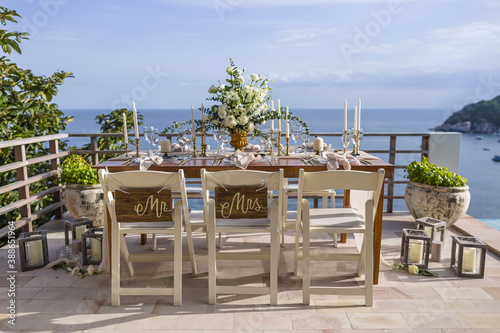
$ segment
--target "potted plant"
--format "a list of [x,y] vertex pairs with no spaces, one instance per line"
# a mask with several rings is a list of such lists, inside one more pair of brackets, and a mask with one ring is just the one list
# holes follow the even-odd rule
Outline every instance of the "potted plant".
[[94,221],[94,226],[102,226],[103,222],[104,207],[103,194],[102,188],[98,178],[96,170],[92,169],[91,165],[80,155],[71,155],[63,161],[59,181],[62,184],[66,184],[63,194],[63,200],[66,208],[74,218],[86,217]]
[[469,187],[466,185],[467,179],[455,173],[449,171],[444,167],[439,167],[434,164],[429,163],[428,159],[424,157],[421,162],[414,161],[405,168],[405,175],[410,181],[406,188],[405,195],[405,200],[409,211],[414,218],[430,217],[447,222],[448,227],[452,225],[467,212],[470,202],[470,196]]

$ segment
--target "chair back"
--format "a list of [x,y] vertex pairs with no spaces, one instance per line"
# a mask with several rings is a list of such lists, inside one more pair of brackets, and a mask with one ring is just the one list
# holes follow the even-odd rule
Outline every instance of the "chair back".
[[137,222],[162,222],[173,221],[173,204],[171,192],[180,192],[184,216],[187,217],[189,211],[183,169],[173,173],[152,171],[129,171],[114,173],[110,173],[105,170],[100,170],[99,175],[103,189],[106,202],[112,209],[109,210],[113,220],[120,223]]
[[210,191],[214,191],[216,218],[231,219],[264,219],[269,217],[269,212],[268,191],[278,191],[278,202],[283,201],[283,170],[276,172],[268,172],[248,170],[236,170],[216,172],[207,172],[204,168],[201,171],[201,179],[203,190],[203,195],[204,205],[208,204]]

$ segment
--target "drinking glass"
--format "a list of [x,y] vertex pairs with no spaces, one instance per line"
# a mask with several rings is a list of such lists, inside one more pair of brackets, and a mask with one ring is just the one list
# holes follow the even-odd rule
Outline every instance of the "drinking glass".
[[307,143],[309,142],[310,138],[310,134],[305,130],[303,130],[301,134],[302,145],[304,153],[307,149]]
[[150,126],[146,126],[145,125],[143,134],[145,139],[148,143],[148,152],[151,151],[151,141],[153,133],[153,130],[154,128]]
[[229,140],[229,135],[226,130],[222,130],[221,137],[221,152],[225,152],[225,146]]
[[[302,127],[300,126],[292,126],[290,131],[291,137],[294,142],[294,144],[297,144],[298,139],[301,137],[302,133]],[[298,148],[297,146],[295,152],[298,152]]]
[[261,132],[260,141],[262,148],[265,152],[266,147],[269,143],[270,135],[270,129],[264,129],[259,132]]
[[351,134],[352,134],[351,130],[347,129],[344,133],[343,131],[342,139],[343,149],[344,149],[344,153],[346,153],[347,149],[349,146],[351,139]]
[[221,151],[221,145],[222,133],[223,131],[219,129],[220,130],[214,130],[213,135],[215,142],[216,140],[217,146],[217,153],[220,153]]
[[154,154],[158,151],[159,133],[158,129],[153,127],[151,129],[151,135],[150,137],[151,143],[153,147],[153,154]]

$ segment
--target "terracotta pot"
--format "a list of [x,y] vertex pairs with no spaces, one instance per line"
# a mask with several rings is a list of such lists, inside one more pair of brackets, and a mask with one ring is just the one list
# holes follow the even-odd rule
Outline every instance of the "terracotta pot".
[[103,226],[104,207],[103,192],[101,184],[93,185],[67,184],[63,194],[63,200],[66,208],[74,218],[86,217],[92,220],[94,226]]
[[231,138],[230,145],[235,148],[235,150],[245,151],[244,150],[244,146],[245,148],[248,144],[247,133],[249,132],[246,130],[237,130],[233,132],[230,132]]
[[405,200],[409,211],[415,219],[425,217],[431,217],[446,222],[448,228],[452,225],[466,213],[470,203],[470,196],[469,187],[466,185],[462,187],[447,187],[435,186],[411,182],[407,186],[405,192]]

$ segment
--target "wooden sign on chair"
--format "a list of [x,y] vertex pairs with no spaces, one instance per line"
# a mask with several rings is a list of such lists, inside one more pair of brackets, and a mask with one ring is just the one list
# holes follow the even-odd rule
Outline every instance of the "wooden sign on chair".
[[115,191],[115,209],[118,222],[159,222],[172,221],[173,219],[172,208],[172,198],[171,191],[163,189],[158,193],[159,189],[127,189],[128,194],[121,191]]
[[220,187],[215,187],[215,196],[216,218],[233,219],[257,219],[268,218],[267,187],[257,186],[240,186],[236,187],[226,186],[226,188]]

